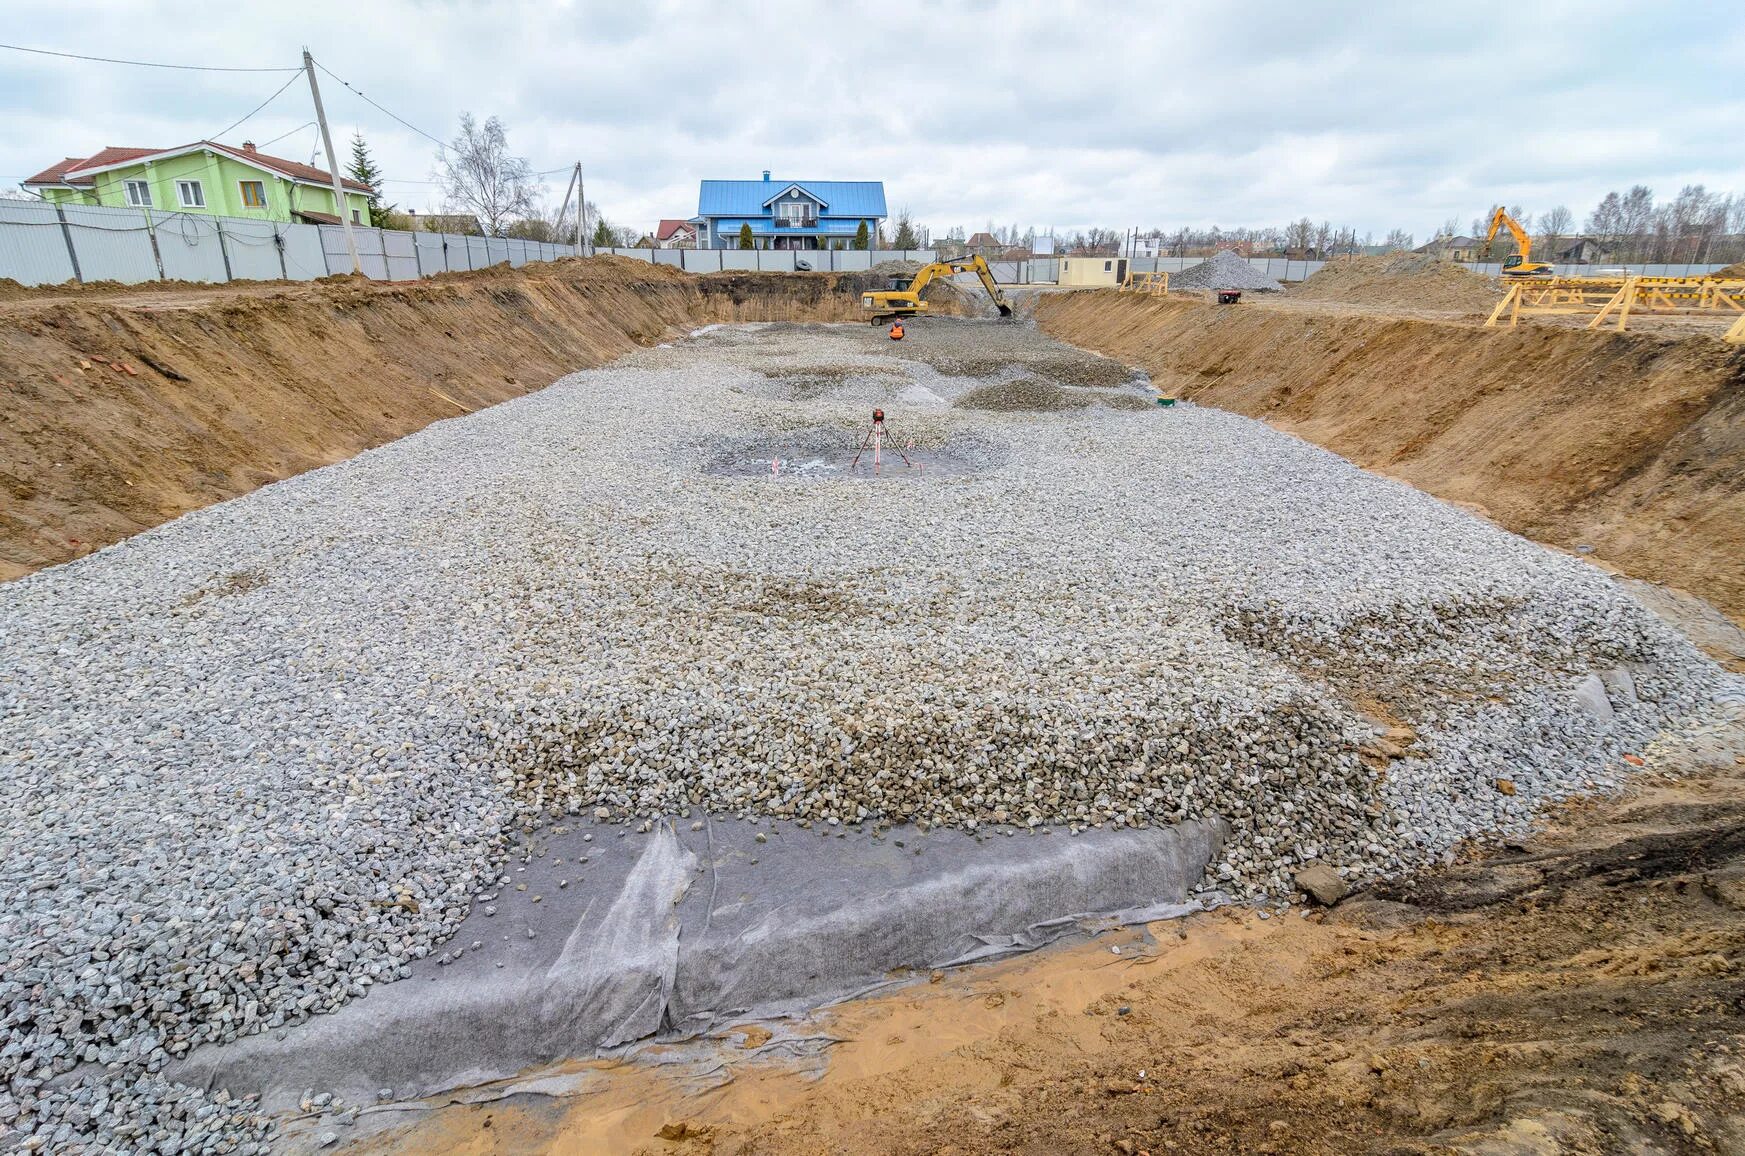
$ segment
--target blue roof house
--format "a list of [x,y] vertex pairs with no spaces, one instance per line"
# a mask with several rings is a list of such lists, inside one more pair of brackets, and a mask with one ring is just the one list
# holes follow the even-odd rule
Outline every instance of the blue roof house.
[[804,249],[847,248],[864,220],[876,246],[877,231],[887,212],[882,181],[773,181],[767,169],[760,180],[705,180],[701,182],[698,215],[692,222],[698,226],[697,248],[737,249],[742,225],[749,224],[757,249]]

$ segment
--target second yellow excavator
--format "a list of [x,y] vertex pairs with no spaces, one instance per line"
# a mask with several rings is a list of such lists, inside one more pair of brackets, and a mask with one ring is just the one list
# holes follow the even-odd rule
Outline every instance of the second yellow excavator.
[[1551,277],[1556,270],[1552,264],[1532,261],[1530,257],[1532,241],[1527,231],[1499,205],[1494,213],[1485,240],[1486,251],[1501,229],[1506,227],[1516,243],[1518,252],[1505,258],[1502,264],[1501,275],[1505,278]]
[[917,272],[906,288],[867,292],[861,296],[862,307],[872,311],[871,323],[876,325],[887,319],[912,316],[926,311],[926,304],[919,296],[932,280],[964,272],[976,273],[1002,317],[1012,317],[1012,310],[1003,295],[985,259],[979,255],[926,264]]

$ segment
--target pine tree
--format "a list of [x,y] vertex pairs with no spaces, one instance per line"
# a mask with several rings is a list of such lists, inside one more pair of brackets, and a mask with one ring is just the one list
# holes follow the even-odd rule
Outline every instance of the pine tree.
[[748,222],[741,224],[738,236],[738,249],[743,250],[752,250],[754,246],[753,234],[750,226]]
[[854,251],[866,251],[869,247],[869,229],[867,220],[862,220],[858,226],[852,245]]
[[381,171],[372,158],[367,145],[359,130],[353,133],[351,162],[346,175],[353,180],[369,186],[372,191],[367,201],[371,227],[385,227],[387,217],[394,206],[383,206],[380,199]]
[[613,230],[604,217],[600,215],[592,235],[592,244],[595,249],[614,247],[615,238]]
[[899,214],[894,242],[894,248],[901,250],[908,250],[915,249],[920,247],[917,237],[906,209]]

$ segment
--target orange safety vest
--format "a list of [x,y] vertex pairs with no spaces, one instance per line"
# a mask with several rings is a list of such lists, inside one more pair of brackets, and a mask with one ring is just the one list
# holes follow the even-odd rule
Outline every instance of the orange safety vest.
[[902,340],[905,334],[904,328],[900,322],[896,322],[890,328],[889,335],[892,340]]

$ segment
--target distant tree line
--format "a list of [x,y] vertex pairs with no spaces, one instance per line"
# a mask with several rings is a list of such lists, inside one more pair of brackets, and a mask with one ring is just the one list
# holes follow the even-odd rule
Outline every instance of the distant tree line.
[[[1745,196],[1711,191],[1700,184],[1684,186],[1672,200],[1657,204],[1650,187],[1635,184],[1625,192],[1609,191],[1577,230],[1575,217],[1568,207],[1560,204],[1535,216],[1520,205],[1507,206],[1507,212],[1534,237],[1535,254],[1553,258],[1584,238],[1593,241],[1598,260],[1623,263],[1722,264],[1745,259]],[[1513,251],[1514,240],[1504,230],[1492,243],[1486,257],[1494,260]],[[1469,235],[1482,244],[1496,205],[1471,221]],[[1450,218],[1436,234],[1439,241],[1459,235],[1459,218]]]

